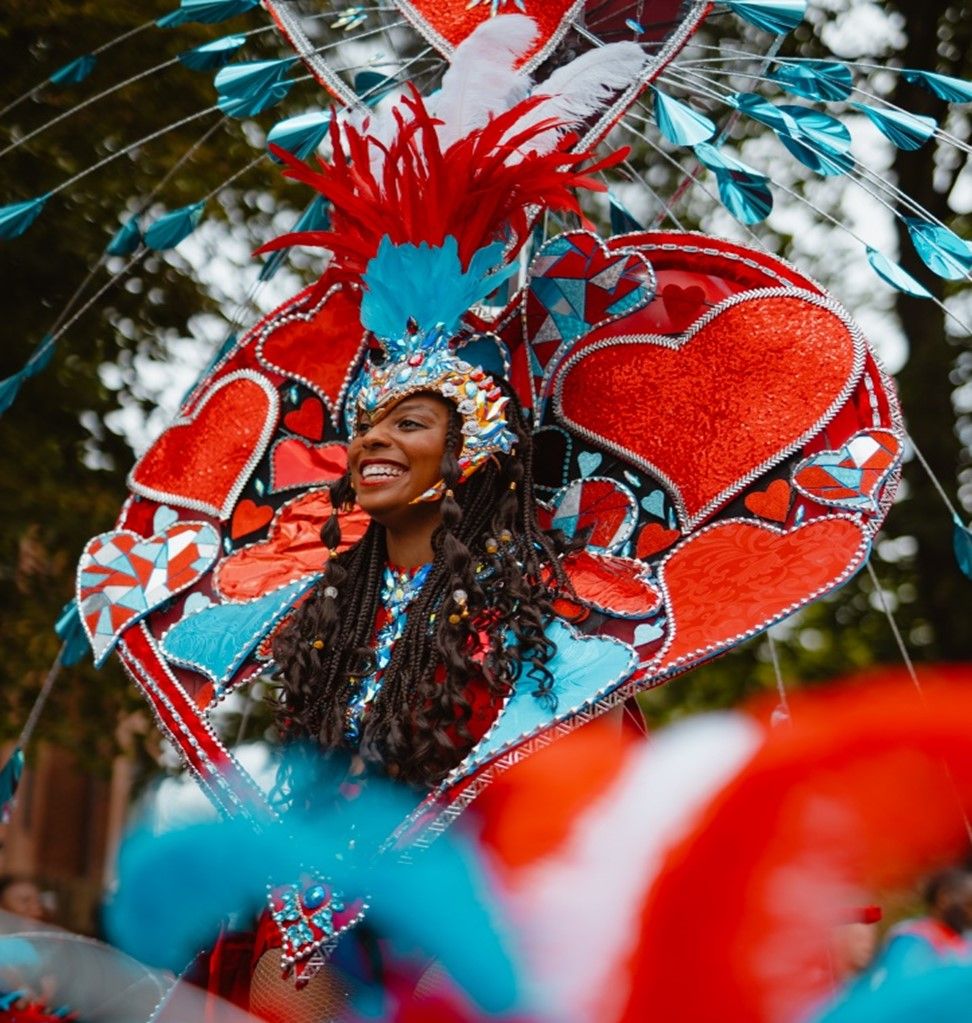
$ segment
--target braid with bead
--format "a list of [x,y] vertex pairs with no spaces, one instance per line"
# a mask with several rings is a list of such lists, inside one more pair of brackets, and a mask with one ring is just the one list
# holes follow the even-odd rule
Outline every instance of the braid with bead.
[[[581,544],[538,526],[534,493],[532,439],[515,398],[511,396],[506,418],[518,437],[515,453],[495,457],[460,486],[457,456],[461,440],[459,415],[452,414],[440,470],[447,489],[441,503],[441,522],[432,537],[433,563],[422,589],[408,609],[406,626],[386,667],[381,688],[364,719],[359,752],[367,764],[409,783],[430,788],[459,762],[472,743],[470,685],[485,685],[493,704],[500,704],[516,685],[530,684],[536,698],[554,704],[554,678],[546,665],[555,647],[543,633],[558,593],[571,588],[559,563],[562,555]],[[322,579],[274,642],[273,651],[282,678],[280,720],[287,739],[310,739],[328,751],[345,748],[346,709],[360,679],[374,668],[372,643],[386,553],[383,528],[373,521],[361,540],[350,549],[329,557]],[[341,541],[337,512],[354,504],[348,474],[331,485],[332,515],[322,530],[324,544],[333,551]],[[489,635],[489,650],[485,662],[475,657],[480,641],[476,630]]]

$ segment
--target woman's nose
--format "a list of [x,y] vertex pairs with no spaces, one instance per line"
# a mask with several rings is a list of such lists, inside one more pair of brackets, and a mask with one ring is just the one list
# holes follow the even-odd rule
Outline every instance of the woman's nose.
[[366,449],[372,449],[387,446],[388,440],[383,425],[381,423],[370,426],[362,438],[362,442]]

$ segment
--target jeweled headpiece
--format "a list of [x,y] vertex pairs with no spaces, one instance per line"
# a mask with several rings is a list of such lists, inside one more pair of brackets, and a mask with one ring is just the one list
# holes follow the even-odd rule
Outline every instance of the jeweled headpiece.
[[471,336],[464,320],[472,307],[488,297],[517,270],[516,260],[539,210],[570,211],[582,216],[573,189],[604,190],[590,175],[623,159],[627,150],[590,165],[591,151],[573,152],[578,135],[569,133],[635,77],[645,61],[640,47],[629,42],[606,46],[562,68],[539,87],[515,67],[534,41],[536,25],[524,15],[507,15],[488,20],[458,48],[440,90],[426,101],[413,88],[384,116],[371,115],[361,122],[333,117],[330,130],[331,155],[317,172],[281,149],[273,150],[288,166],[287,175],[311,185],[333,203],[330,230],[283,235],[265,249],[301,244],[325,247],[333,254],[320,288],[344,281],[362,286],[361,323],[374,337],[382,358],[369,358],[348,391],[344,412],[349,435],[354,436],[361,412],[373,419],[409,393],[433,392],[454,403],[462,419],[461,479],[465,479],[493,455],[510,452],[516,440],[504,414],[508,399],[486,369],[462,357],[462,346]]

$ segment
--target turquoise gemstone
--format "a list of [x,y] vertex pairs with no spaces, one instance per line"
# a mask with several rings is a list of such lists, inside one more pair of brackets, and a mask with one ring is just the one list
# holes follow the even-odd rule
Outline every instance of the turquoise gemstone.
[[326,902],[327,895],[325,888],[321,885],[315,885],[309,889],[304,893],[303,900],[305,907],[309,910],[316,910]]

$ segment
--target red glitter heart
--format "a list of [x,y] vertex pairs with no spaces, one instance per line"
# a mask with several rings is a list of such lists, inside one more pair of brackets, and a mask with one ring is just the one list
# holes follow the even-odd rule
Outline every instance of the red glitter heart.
[[219,379],[206,393],[190,415],[176,420],[132,468],[128,482],[133,491],[156,500],[226,518],[265,448],[276,422],[279,400],[276,391],[265,378],[252,371],[243,370]]
[[232,515],[230,534],[234,540],[259,530],[268,524],[273,517],[274,511],[270,505],[258,505],[250,499],[244,499],[237,506]]
[[322,403],[318,399],[310,397],[304,400],[299,408],[286,414],[284,418],[284,426],[289,430],[317,442],[323,437],[325,411]]
[[[225,600],[244,601],[253,599],[307,575],[319,572],[327,559],[327,551],[321,540],[320,530],[331,514],[330,494],[322,490],[312,490],[281,506],[264,541],[249,545],[220,561],[214,571],[217,590]],[[339,515],[342,539],[338,549],[342,551],[362,537],[371,518],[355,506],[353,511]]]
[[[669,487],[682,525],[690,530],[758,476],[796,450],[829,421],[850,393],[863,365],[863,342],[858,332],[824,300],[810,294],[746,294],[726,300],[683,336],[648,335],[600,340],[567,359],[555,385],[556,410],[567,425],[658,477]],[[625,334],[625,320],[612,324],[612,334]]]
[[330,290],[315,307],[305,310],[306,292],[302,294],[281,310],[277,326],[269,328],[256,347],[257,358],[266,367],[306,384],[326,399],[332,409],[339,402],[349,368],[353,368],[363,344],[363,334],[359,312],[360,298],[357,293],[337,287]]
[[868,551],[867,534],[853,518],[836,516],[812,520],[787,532],[750,521],[730,520],[710,526],[686,540],[665,559],[659,573],[668,597],[670,630],[668,645],[655,669],[663,671],[713,654],[739,642],[839,584],[859,566]]
[[667,529],[657,523],[649,523],[642,528],[639,535],[636,548],[636,556],[640,559],[645,559],[672,546],[681,534],[677,529]]
[[274,492],[298,486],[307,486],[330,481],[342,476],[347,467],[346,449],[340,444],[332,444],[316,447],[295,438],[280,440],[274,447],[271,456],[271,487]]
[[684,288],[676,284],[668,284],[661,290],[661,298],[674,330],[679,331],[688,326],[699,317],[705,304],[705,290],[697,284]]
[[744,501],[745,507],[759,517],[778,522],[785,522],[789,511],[791,492],[791,488],[787,480],[779,479],[774,481],[763,491],[755,491],[746,495]]

